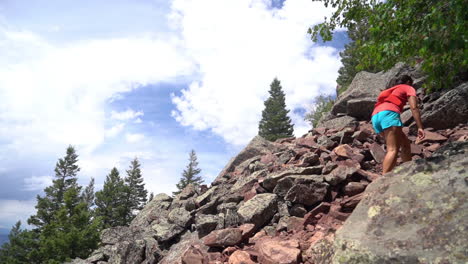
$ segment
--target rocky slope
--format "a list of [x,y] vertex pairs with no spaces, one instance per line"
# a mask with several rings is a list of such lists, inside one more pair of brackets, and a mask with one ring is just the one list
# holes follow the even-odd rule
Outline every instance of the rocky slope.
[[[429,123],[426,137],[423,141],[412,144],[413,161],[400,166],[391,174],[380,176],[381,162],[385,153],[382,138],[374,134],[365,114],[353,114],[355,104],[361,109],[369,108],[367,97],[356,95],[361,85],[369,85],[368,81],[360,81],[360,77],[373,74],[364,73],[357,76],[348,91],[339,98],[333,112],[321,122],[321,127],[312,130],[302,137],[282,139],[272,143],[257,136],[235,157],[229,162],[209,188],[189,186],[176,197],[158,194],[134,220],[129,227],[120,227],[104,230],[102,234],[102,246],[86,260],[75,259],[72,263],[214,263],[246,264],[251,263],[461,263],[468,261],[466,249],[467,209],[466,203],[467,193],[468,138],[467,83],[445,94],[423,96],[425,120]],[[390,73],[374,74],[373,78],[382,78],[363,90],[377,89],[403,73],[417,74],[417,70],[398,64]],[[416,139],[408,128],[404,130],[412,140]],[[408,118],[405,122],[411,127],[412,120]],[[466,102],[462,106],[451,102]],[[444,117],[442,124],[435,121]],[[430,120],[438,124],[431,127]]]

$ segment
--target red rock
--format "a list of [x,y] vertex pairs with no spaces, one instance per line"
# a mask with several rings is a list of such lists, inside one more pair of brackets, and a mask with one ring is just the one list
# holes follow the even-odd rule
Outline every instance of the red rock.
[[322,135],[325,134],[327,129],[324,127],[317,127],[319,128],[314,128],[312,131],[313,134],[318,134]]
[[244,196],[244,201],[247,201],[251,199],[258,194],[256,192],[255,190],[250,190],[248,191],[245,193],[244,192],[243,198]]
[[296,139],[295,137],[289,137],[287,138],[281,138],[276,140],[275,143],[283,144],[286,143],[290,143]]
[[357,161],[352,159],[348,159],[348,160],[337,161],[336,164],[339,165],[353,168],[358,169],[362,168],[361,167],[360,162]]
[[428,131],[425,131],[425,137],[421,140],[419,140],[419,137],[416,141],[416,144],[420,144],[426,142],[442,142],[447,140],[447,138],[437,133]]
[[316,220],[315,216],[316,216],[320,213],[325,213],[329,211],[331,205],[329,204],[331,203],[323,202],[313,209],[308,213],[304,216],[304,221],[303,226],[310,225],[308,224],[312,225],[315,224],[317,220]]
[[434,143],[436,144],[433,144],[426,148],[426,150],[433,152],[437,150],[439,147],[440,149],[440,144],[438,143]]
[[293,217],[289,217],[287,221],[287,230],[290,231],[296,232],[300,231],[304,229],[304,218],[302,218],[291,216]]
[[361,200],[363,197],[363,193],[361,193],[354,196],[346,198],[340,202],[341,207],[345,209],[354,209]]
[[240,226],[239,227],[239,228],[242,232],[242,238],[245,239],[246,239],[253,235],[255,230],[255,225],[250,223],[247,223]]
[[379,177],[380,177],[380,175],[375,173],[372,173],[372,172],[360,169],[359,168],[356,172],[363,177],[370,181],[373,181]]
[[252,264],[256,263],[252,261],[250,257],[250,254],[245,251],[239,250],[237,250],[229,257],[228,264]]
[[231,246],[226,248],[221,252],[226,255],[230,255],[234,252],[238,250],[238,248]]
[[181,260],[182,264],[207,264],[208,262],[208,258],[207,254],[200,249],[193,246],[190,246],[183,254]]
[[207,254],[209,262],[208,263],[208,264],[215,263],[223,263],[218,261],[218,260],[222,258],[222,254],[219,252],[208,252]]
[[373,157],[378,163],[382,163],[386,153],[385,152],[382,147],[378,144],[377,143],[373,143],[370,147],[370,152]]
[[299,243],[296,241],[281,241],[269,240],[265,240],[255,246],[257,246],[259,253],[259,263],[266,264],[296,264],[300,262],[300,256]]
[[366,187],[367,186],[362,183],[358,182],[349,182],[343,189],[345,195],[350,196],[352,196],[360,193],[364,191]]
[[203,241],[205,245],[212,247],[220,247],[233,246],[239,244],[242,240],[242,230],[238,228],[227,228],[225,229],[215,230],[203,238]]
[[265,237],[266,235],[267,237],[267,233],[263,230],[262,230],[258,232],[253,236],[254,237],[249,238],[249,242],[250,244],[254,244],[258,241]]
[[353,140],[357,140],[361,142],[363,142],[366,138],[367,140],[368,136],[365,132],[359,130],[355,132],[352,136]]
[[465,136],[461,136],[461,137],[457,139],[457,141],[462,142],[463,141],[467,141],[468,139],[468,135],[463,135]]
[[274,162],[276,162],[278,159],[279,158],[275,155],[271,153],[269,153],[267,154],[262,156],[260,160],[260,162],[265,163],[263,164],[268,164]]
[[296,145],[303,147],[314,148],[312,147],[316,147],[319,145],[316,142],[316,137],[314,136],[309,136],[311,137],[299,138],[295,141]]
[[339,156],[347,158],[351,158],[354,153],[353,154],[353,149],[347,144],[337,146],[334,150],[333,148],[333,152]]
[[415,155],[419,155],[422,154],[422,147],[418,145],[412,143],[411,146],[411,154]]
[[268,191],[266,190],[261,186],[259,182],[256,182],[253,187],[253,191],[254,189],[257,194],[263,193],[265,193]]

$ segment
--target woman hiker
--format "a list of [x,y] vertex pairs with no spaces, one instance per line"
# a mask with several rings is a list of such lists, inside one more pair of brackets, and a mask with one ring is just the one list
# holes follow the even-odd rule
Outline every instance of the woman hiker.
[[417,98],[415,89],[412,87],[413,81],[411,77],[407,75],[402,75],[397,81],[397,85],[382,91],[379,95],[372,114],[372,122],[374,130],[379,134],[383,135],[385,139],[387,150],[386,156],[383,161],[383,167],[382,174],[389,172],[396,166],[398,154],[401,147],[401,157],[403,162],[412,161],[410,142],[402,130],[403,124],[401,121],[400,116],[406,103],[409,102],[412,114],[416,122],[418,129],[418,138],[422,140],[425,136],[418,106]]

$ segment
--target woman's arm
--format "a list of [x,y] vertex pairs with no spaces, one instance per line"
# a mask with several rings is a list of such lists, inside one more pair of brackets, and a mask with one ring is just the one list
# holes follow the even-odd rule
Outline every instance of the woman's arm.
[[420,111],[418,106],[417,97],[415,96],[410,96],[408,101],[409,101],[411,111],[414,118],[418,127],[418,137],[421,139],[423,139],[425,135],[424,134],[424,130],[423,125],[421,120]]

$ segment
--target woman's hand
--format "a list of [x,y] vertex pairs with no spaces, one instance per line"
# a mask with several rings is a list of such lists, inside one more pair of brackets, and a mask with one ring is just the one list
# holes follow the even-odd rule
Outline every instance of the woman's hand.
[[425,135],[425,133],[423,129],[418,129],[418,139],[420,140],[424,139]]

